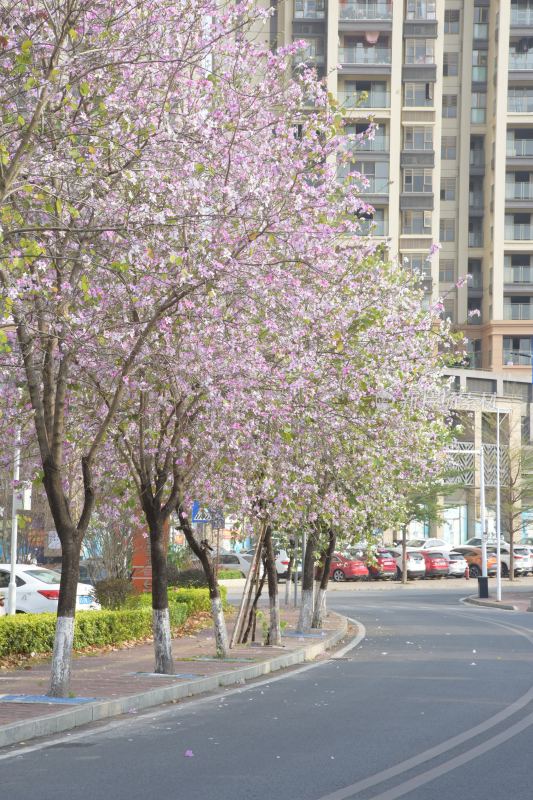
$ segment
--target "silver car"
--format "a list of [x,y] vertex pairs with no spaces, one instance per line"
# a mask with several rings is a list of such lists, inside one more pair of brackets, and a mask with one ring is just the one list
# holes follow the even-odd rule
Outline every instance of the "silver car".
[[454,577],[464,577],[468,564],[462,553],[451,551],[448,553],[449,565],[448,575]]
[[[412,551],[406,551],[406,569],[408,578],[424,578],[426,570],[425,561],[424,557],[420,552]],[[395,548],[391,552],[396,561],[397,571],[397,579],[401,581],[402,573],[402,553],[401,548]]]

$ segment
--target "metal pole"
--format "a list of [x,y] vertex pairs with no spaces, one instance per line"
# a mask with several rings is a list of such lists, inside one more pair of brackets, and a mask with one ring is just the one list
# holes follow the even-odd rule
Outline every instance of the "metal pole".
[[501,554],[500,550],[501,542],[500,498],[500,410],[497,408],[497,421],[496,444],[497,448],[496,459],[496,535],[497,557],[496,592],[497,600],[501,602]]
[[481,524],[482,554],[482,576],[487,578],[487,542],[486,519],[485,492],[484,454],[483,449],[483,445],[481,442],[480,449],[480,518]]
[[295,540],[295,545],[294,556],[295,560],[294,575],[294,583],[293,604],[296,609],[297,605],[298,585],[298,538],[296,535]]
[[20,429],[16,429],[15,439],[12,502],[12,519],[11,542],[10,565],[10,578],[8,590],[8,615],[15,615],[16,611],[16,575],[18,526],[17,501],[17,492],[20,473]]

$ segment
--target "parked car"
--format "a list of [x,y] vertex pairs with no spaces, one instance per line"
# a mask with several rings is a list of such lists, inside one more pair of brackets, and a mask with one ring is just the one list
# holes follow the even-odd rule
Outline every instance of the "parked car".
[[244,578],[247,576],[251,565],[251,558],[247,559],[243,554],[232,552],[221,552],[215,560],[218,564],[219,569],[238,570]]
[[[531,554],[527,547],[514,546],[514,572],[515,576],[525,575],[533,569]],[[506,543],[500,544],[501,566],[501,572],[503,577],[508,577],[510,569],[510,546]],[[497,552],[497,545],[491,544],[487,546],[487,552],[496,556]]]
[[449,576],[458,577],[464,577],[468,566],[468,563],[463,554],[452,550],[448,554],[449,563],[448,574]]
[[[476,578],[482,576],[482,556],[481,547],[476,547],[466,545],[462,546],[454,547],[455,552],[462,554],[469,565],[469,570],[471,578]],[[487,573],[490,577],[496,574],[496,556],[490,553],[487,553]]]
[[340,554],[336,553],[332,556],[329,574],[329,578],[335,582],[339,582],[351,580],[367,580],[369,576],[369,571],[364,561]]
[[[483,542],[481,537],[472,537],[463,544],[466,546],[470,546],[481,547]],[[487,544],[495,544],[495,538],[491,537],[487,539]]]
[[425,571],[426,577],[444,577],[448,575],[449,567],[449,562],[447,557],[444,553],[424,550],[422,553],[425,561],[426,573]]
[[450,544],[443,539],[435,538],[425,538],[421,539],[409,539],[406,544],[408,550],[429,551],[439,552],[441,553],[450,551],[452,548]]
[[[289,555],[285,549],[280,549],[275,551],[275,562],[278,581],[287,579],[289,562]],[[245,559],[250,563],[253,557],[254,549],[251,549],[246,551],[242,551],[239,555]],[[298,577],[301,577],[301,570],[302,566],[300,561],[298,564]],[[292,578],[294,575],[294,565],[291,574]]]
[[[16,565],[15,574],[17,590],[16,597],[16,613],[31,613],[56,612],[58,603],[60,583],[60,574],[45,568],[32,565]],[[93,594],[93,587],[83,583],[77,583],[77,595],[76,610],[100,610],[100,606],[96,601]],[[0,564],[0,590],[5,590],[6,596],[10,578],[10,564]]]
[[7,601],[4,599],[4,595],[1,591],[0,594],[0,616],[2,616],[6,614],[6,610],[5,605]]
[[360,551],[350,551],[352,557],[358,558],[362,558],[366,564],[369,571],[369,577],[376,580],[381,579],[394,579],[396,576],[396,561],[391,551],[384,548],[377,548],[376,550],[370,549],[359,555]]
[[[406,556],[406,570],[408,578],[424,578],[426,569],[424,557],[419,551],[407,551]],[[402,549],[396,547],[391,551],[396,563],[396,577],[401,581],[402,575]]]

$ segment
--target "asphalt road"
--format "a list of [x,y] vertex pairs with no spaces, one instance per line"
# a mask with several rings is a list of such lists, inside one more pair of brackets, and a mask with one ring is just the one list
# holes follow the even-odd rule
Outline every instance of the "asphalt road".
[[464,590],[431,588],[427,590],[336,592],[331,597],[332,607],[361,621],[366,629],[365,641],[346,655],[262,684],[79,732],[0,756],[0,784],[2,797],[11,800],[71,800],[76,797],[85,800],[246,800],[392,800],[401,796],[414,800],[487,800],[532,800],[531,753],[533,749],[533,615],[490,610],[461,605],[458,601]]

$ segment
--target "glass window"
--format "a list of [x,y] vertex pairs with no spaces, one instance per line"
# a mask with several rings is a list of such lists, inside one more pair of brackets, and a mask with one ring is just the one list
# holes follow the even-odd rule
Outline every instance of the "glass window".
[[429,126],[418,126],[416,127],[406,127],[404,130],[404,150],[433,150],[433,129]]
[[433,106],[433,83],[424,83],[406,82],[404,85],[404,100],[405,106],[410,107]]
[[451,201],[455,200],[456,188],[456,177],[441,177],[441,184],[440,199],[444,201],[446,200]]
[[443,57],[443,77],[450,77],[458,75],[459,61],[459,53],[455,52],[444,52]]
[[412,168],[414,169],[406,168],[404,171],[403,191],[407,193],[432,193],[432,169]]
[[296,19],[319,19],[324,17],[325,4],[325,0],[295,0],[295,5],[294,14]]
[[60,574],[54,571],[45,569],[31,569],[33,570],[28,570],[24,573],[44,583],[49,584],[56,584],[60,583],[61,578]]
[[453,34],[458,34],[460,31],[460,10],[455,10],[449,9],[445,11],[444,26],[444,33]]
[[474,123],[484,123],[486,119],[486,110],[487,96],[486,92],[473,92],[471,96],[471,101],[472,105],[471,112],[471,121]]
[[442,118],[457,118],[457,95],[453,94],[443,94],[442,99]]
[[488,52],[486,50],[474,50],[472,57],[472,81],[485,82],[487,79]]
[[455,160],[457,156],[457,143],[456,136],[443,136],[441,140],[441,158],[444,160]]
[[455,241],[455,219],[447,218],[440,218],[440,242],[451,242]]
[[431,212],[425,211],[417,211],[406,211],[402,212],[402,233],[410,235],[414,234],[427,235],[431,233]]
[[427,276],[431,276],[431,263],[426,252],[422,253],[410,252],[402,253],[402,263],[405,268],[417,273]]
[[474,39],[483,40],[488,40],[488,34],[489,8],[476,6],[474,9],[474,24],[473,35]]
[[407,0],[406,11],[406,18],[410,20],[415,19],[419,19],[436,20],[436,0]]
[[439,266],[439,281],[442,283],[455,283],[455,264],[453,260],[441,259]]
[[434,39],[419,39],[409,38],[405,40],[405,64],[423,64],[434,63]]

